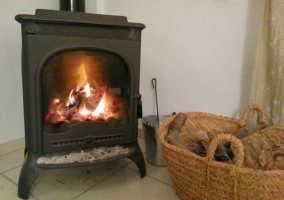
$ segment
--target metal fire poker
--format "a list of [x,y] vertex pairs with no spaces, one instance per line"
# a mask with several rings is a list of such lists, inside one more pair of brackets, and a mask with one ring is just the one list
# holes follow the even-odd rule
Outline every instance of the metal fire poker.
[[158,104],[157,89],[157,82],[156,78],[153,78],[152,80],[152,84],[153,88],[155,91],[156,105],[156,111],[157,117],[158,127],[159,125],[159,121],[160,123],[159,118]]

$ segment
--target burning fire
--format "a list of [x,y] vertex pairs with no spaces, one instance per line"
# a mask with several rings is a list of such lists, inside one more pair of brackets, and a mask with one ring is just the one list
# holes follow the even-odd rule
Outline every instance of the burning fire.
[[[105,100],[105,96],[106,92],[105,94],[104,92],[103,97],[100,101],[100,102],[96,108],[92,111],[87,109],[85,104],[84,104],[82,109],[80,109],[79,113],[82,115],[86,116],[91,114],[91,115],[95,117],[99,117],[101,113],[102,114],[103,114],[105,110],[105,104],[106,106]],[[86,99],[87,98],[91,96],[90,86],[88,82],[84,87],[84,91],[86,95]],[[73,91],[74,90],[72,90],[69,97],[70,105],[73,105],[75,102],[74,98],[75,99],[73,95],[71,95]]]
[[88,82],[84,87],[84,90],[86,94],[86,97],[89,97],[91,93],[90,90],[90,86]]
[[105,107],[105,103],[106,105],[105,100],[105,92],[103,96],[103,97],[98,106],[94,111],[92,114],[92,116],[98,117],[99,115],[104,113]]
[[[69,95],[69,99],[70,105],[74,105],[75,104],[75,100],[73,96],[72,95],[72,94],[74,90],[75,89],[72,89]],[[59,103],[59,100],[58,101]]]
[[49,110],[49,112],[46,117],[46,122],[50,122],[54,124],[59,122],[64,121],[70,122],[75,120],[78,121],[84,121],[89,120],[94,121],[98,119],[105,120],[111,117],[118,120],[125,115],[122,104],[115,95],[107,92],[107,87],[105,86],[98,88],[92,87],[88,81],[85,85],[72,89],[69,94],[68,100],[60,102],[60,100],[56,98],[52,100]]

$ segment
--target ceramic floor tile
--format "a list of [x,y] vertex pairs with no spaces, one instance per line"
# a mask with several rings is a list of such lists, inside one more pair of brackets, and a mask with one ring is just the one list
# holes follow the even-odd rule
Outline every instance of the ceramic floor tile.
[[17,189],[16,191],[17,186],[1,175],[0,176],[0,190],[1,198],[4,199],[17,199]]
[[[158,167],[148,163],[145,157],[146,167],[146,175],[151,177],[168,184],[171,185],[172,185],[172,183],[167,167]],[[127,166],[127,167],[132,169],[136,171],[139,171],[138,167],[137,167],[133,162],[128,165]]]
[[110,199],[115,200],[148,200],[146,199],[153,200],[177,200],[179,199],[175,193],[174,189],[169,185],[148,177],[147,176],[141,179],[139,173],[127,168],[123,168],[113,175],[114,176],[109,177],[100,183],[96,185],[89,190],[83,194],[73,200],[87,200],[85,199],[108,200]]
[[24,148],[18,150],[11,152],[13,153],[6,154],[0,157],[0,173],[2,173],[9,170],[17,167],[22,165],[24,160]]
[[[1,175],[0,176],[0,199],[7,200],[19,200],[17,193],[17,185],[14,184],[7,179]],[[29,199],[30,200],[35,200],[35,198],[31,196]]]
[[23,166],[18,166],[20,167],[15,168],[4,173],[3,174],[4,176],[8,178],[13,182],[16,184],[18,184],[18,181],[19,177],[22,167]]
[[31,189],[31,193],[36,197],[41,200],[59,199],[62,200],[69,200],[77,196],[91,187],[102,180],[114,173],[122,167],[118,164],[114,162],[110,163],[92,166],[86,167],[67,168],[61,169],[50,169],[44,172],[37,180],[34,184],[33,188]]
[[117,163],[123,167],[127,166],[128,165],[132,162],[131,160],[127,158],[125,158],[115,161]]
[[[52,199],[69,200],[74,199],[78,200],[97,199],[95,200],[115,199],[119,200],[138,199],[173,200],[178,199],[173,189],[170,185],[171,183],[168,172],[166,167],[156,167],[146,162],[147,176],[141,179],[139,171],[136,165],[130,159],[125,158],[118,161],[94,166],[73,168],[46,170],[38,179],[31,190],[30,200],[48,200]],[[24,158],[23,138],[10,143],[10,146],[6,144],[0,146],[2,156],[0,156],[0,173],[4,173],[0,177],[0,199],[10,200],[19,199],[17,196],[17,184]],[[145,143],[143,138],[138,138],[138,142],[145,157]]]
[[2,156],[3,155],[14,151],[25,147],[25,140],[24,138],[20,138],[6,143],[0,144],[0,156]]

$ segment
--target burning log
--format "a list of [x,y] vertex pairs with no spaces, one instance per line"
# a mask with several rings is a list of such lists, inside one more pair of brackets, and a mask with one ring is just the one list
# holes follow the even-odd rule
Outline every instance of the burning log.
[[[104,122],[108,121],[109,126],[119,125],[123,125],[127,124],[127,117],[123,118],[126,114],[124,110],[123,104],[116,95],[106,92],[106,86],[98,89],[91,87],[88,83],[85,86],[78,89],[74,89],[70,91],[69,99],[61,102],[59,99],[53,99],[50,104],[48,114],[46,115],[45,122],[55,124],[61,123],[65,121],[69,123],[73,121],[80,121],[78,122],[87,121],[100,121]],[[106,119],[111,118],[108,120]],[[101,92],[104,91],[104,93]]]
[[[170,125],[167,137],[166,139],[168,143],[180,148],[184,149],[190,152],[193,152],[201,156],[205,157],[207,154],[207,150],[211,141],[214,137],[215,135],[208,133],[204,131],[199,131],[195,134],[187,134],[188,138],[180,137],[181,130],[187,118],[187,116],[183,113],[179,113],[175,118]],[[228,154],[226,148],[222,145],[224,144],[219,144],[216,151],[215,156],[216,160],[230,164],[233,164],[232,160]]]

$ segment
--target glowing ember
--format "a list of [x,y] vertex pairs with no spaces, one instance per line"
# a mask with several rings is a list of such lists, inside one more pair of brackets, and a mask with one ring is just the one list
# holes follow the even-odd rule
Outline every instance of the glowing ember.
[[84,87],[84,90],[86,94],[86,97],[89,97],[91,95],[90,86],[88,82]]
[[86,116],[87,115],[91,114],[91,112],[85,108],[85,105],[83,109],[80,109],[79,113],[82,115]]
[[85,116],[91,114],[91,112],[90,111],[86,109],[83,109],[79,111],[80,114]]
[[45,122],[50,122],[56,124],[63,121],[70,122],[75,120],[78,121],[83,121],[88,120],[95,121],[98,119],[109,120],[107,119],[111,117],[117,120],[125,116],[125,112],[123,108],[122,103],[116,95],[107,92],[106,85],[98,89],[91,87],[89,83],[84,85],[84,86],[71,90],[67,101],[61,101],[56,98],[52,100],[49,108],[49,112],[46,116]]

